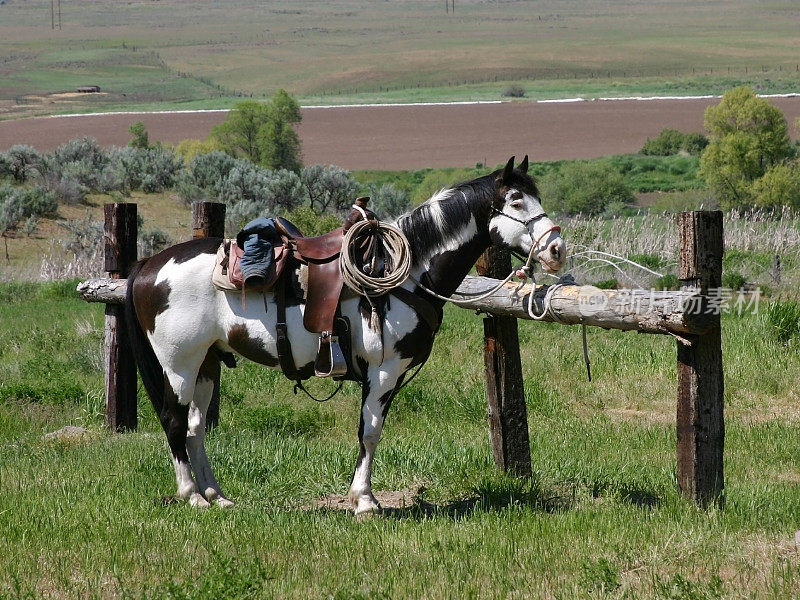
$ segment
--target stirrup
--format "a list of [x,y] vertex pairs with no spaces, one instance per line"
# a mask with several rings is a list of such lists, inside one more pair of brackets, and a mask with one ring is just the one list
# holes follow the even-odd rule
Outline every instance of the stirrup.
[[347,372],[347,364],[345,358],[338,341],[338,336],[334,335],[329,331],[325,331],[320,334],[318,352],[315,362],[315,375],[318,377],[339,377],[344,376]]

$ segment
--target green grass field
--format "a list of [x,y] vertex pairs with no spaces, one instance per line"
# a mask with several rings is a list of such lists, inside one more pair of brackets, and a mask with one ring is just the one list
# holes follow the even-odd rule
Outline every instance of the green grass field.
[[[496,473],[490,455],[483,384],[481,318],[450,307],[431,361],[393,405],[375,465],[375,490],[410,490],[408,506],[362,522],[342,511],[314,507],[325,494],[345,494],[357,451],[358,394],[353,386],[326,405],[291,396],[291,385],[279,375],[246,362],[223,374],[221,423],[207,442],[210,456],[225,490],[238,504],[232,511],[200,510],[162,501],[175,490],[165,439],[142,392],[139,431],[115,436],[103,429],[102,306],[83,304],[72,292],[75,281],[48,284],[0,283],[0,596],[12,598],[400,598],[790,598],[800,593],[800,565],[793,535],[800,525],[800,461],[795,445],[800,433],[794,380],[800,366],[796,343],[780,345],[759,316],[723,318],[727,420],[725,509],[700,510],[677,495],[675,480],[675,342],[667,337],[589,330],[594,382],[586,382],[578,328],[522,322],[520,330],[534,473],[532,481],[511,480]],[[90,436],[72,441],[44,441],[43,435],[70,424],[88,428]]]
[[[528,98],[588,97],[629,95],[718,93],[744,82],[763,92],[796,91],[800,80],[795,43],[798,18],[795,5],[787,0],[756,4],[739,0],[724,0],[712,4],[678,0],[644,3],[617,0],[596,4],[558,0],[503,2],[459,1],[454,13],[445,13],[441,2],[420,1],[367,3],[354,0],[326,3],[299,0],[262,3],[164,0],[109,4],[96,0],[62,4],[61,29],[52,30],[49,5],[9,0],[0,9],[0,118],[39,113],[140,108],[227,107],[241,95],[268,96],[283,87],[306,103],[389,102],[496,99],[510,82],[522,84]],[[100,85],[104,94],[71,98],[54,95],[84,85]]]

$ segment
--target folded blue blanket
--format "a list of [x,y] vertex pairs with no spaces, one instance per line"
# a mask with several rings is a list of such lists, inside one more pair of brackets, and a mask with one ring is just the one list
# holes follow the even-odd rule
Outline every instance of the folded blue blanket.
[[241,269],[245,285],[257,285],[271,279],[275,272],[274,249],[275,244],[282,244],[282,240],[276,229],[274,218],[261,217],[250,222],[238,233],[236,238],[237,244],[244,252],[240,262]]

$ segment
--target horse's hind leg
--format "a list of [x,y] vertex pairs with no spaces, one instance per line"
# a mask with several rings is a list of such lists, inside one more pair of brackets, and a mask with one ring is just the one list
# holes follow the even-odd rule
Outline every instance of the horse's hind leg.
[[176,384],[177,375],[171,377],[165,374],[164,400],[159,417],[166,436],[172,454],[177,483],[177,497],[188,501],[191,505],[201,507],[208,506],[208,501],[199,493],[197,485],[192,475],[192,471],[187,450],[187,437],[189,418],[189,408],[188,403],[179,401],[179,395],[175,392],[175,387],[184,392],[189,391],[193,393],[193,384],[188,391]]
[[213,352],[209,352],[200,369],[195,387],[193,400],[189,407],[188,416],[188,427],[186,443],[192,468],[200,492],[208,502],[216,502],[219,507],[230,507],[235,504],[224,496],[213,472],[205,450],[205,430],[207,413],[214,389],[214,382],[219,380],[220,372],[220,362]]

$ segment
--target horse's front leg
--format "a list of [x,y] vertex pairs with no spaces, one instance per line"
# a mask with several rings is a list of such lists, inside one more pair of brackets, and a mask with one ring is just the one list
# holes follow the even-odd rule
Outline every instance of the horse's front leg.
[[359,429],[360,450],[348,496],[354,506],[356,515],[360,514],[380,511],[380,505],[372,493],[371,473],[374,456],[382,431],[386,415],[401,379],[399,364],[385,364],[369,368],[362,388],[362,402]]

